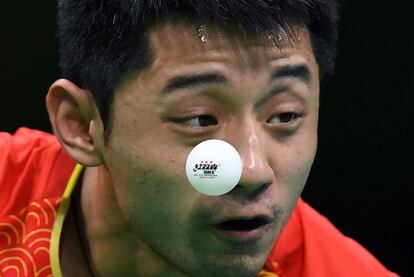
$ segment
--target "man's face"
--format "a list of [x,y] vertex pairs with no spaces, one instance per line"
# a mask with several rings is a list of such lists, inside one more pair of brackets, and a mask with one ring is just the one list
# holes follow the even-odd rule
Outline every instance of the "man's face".
[[[299,30],[296,42],[285,41],[279,50],[270,40],[264,39],[259,42],[247,42],[215,35],[197,34],[197,29],[183,25],[166,24],[151,31],[149,37],[155,60],[148,68],[138,74],[130,74],[116,92],[113,103],[112,132],[105,157],[114,185],[119,206],[139,241],[181,271],[194,276],[252,276],[260,270],[273,244],[291,215],[308,176],[316,152],[319,85],[318,71],[307,32]],[[238,185],[232,192],[216,197],[203,195],[192,188],[185,175],[185,164],[188,154],[195,145],[209,139],[219,139],[229,142],[239,151],[243,162],[243,173]]]

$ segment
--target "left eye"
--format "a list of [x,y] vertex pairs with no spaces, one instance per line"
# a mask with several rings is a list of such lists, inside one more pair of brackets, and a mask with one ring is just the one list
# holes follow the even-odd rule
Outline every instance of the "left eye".
[[286,113],[282,113],[275,115],[268,120],[267,123],[274,124],[287,124],[292,123],[296,121],[300,118],[300,114],[299,114],[292,112],[284,112]]

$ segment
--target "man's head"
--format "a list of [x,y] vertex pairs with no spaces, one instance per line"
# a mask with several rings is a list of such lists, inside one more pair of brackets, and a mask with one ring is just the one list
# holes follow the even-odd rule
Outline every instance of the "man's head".
[[[290,217],[308,176],[316,151],[320,74],[331,70],[334,53],[336,4],[328,1],[214,1],[184,3],[156,1],[143,4],[135,1],[122,1],[109,7],[101,1],[78,4],[60,2],[61,15],[67,14],[61,22],[62,64],[64,73],[72,82],[61,80],[52,85],[47,102],[53,128],[63,146],[74,159],[88,166],[100,166],[106,173],[106,183],[113,188],[116,204],[137,244],[137,252],[147,249],[176,271],[193,276],[252,276],[260,270],[274,242]],[[189,152],[197,143],[213,138],[228,141],[239,151],[243,162],[243,172],[240,182],[233,191],[218,197],[209,197],[196,192],[189,184],[185,176],[185,161]],[[105,111],[110,106],[110,137],[107,141],[104,134]],[[84,16],[79,27],[75,24],[79,15]],[[68,12],[79,12],[70,19]],[[113,257],[114,253],[98,254],[94,254]],[[70,42],[69,30],[75,36]]]

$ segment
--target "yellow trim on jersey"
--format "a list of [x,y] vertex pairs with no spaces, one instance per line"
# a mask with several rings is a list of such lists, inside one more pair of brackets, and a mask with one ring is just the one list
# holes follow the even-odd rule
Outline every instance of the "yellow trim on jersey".
[[271,272],[264,269],[262,269],[257,276],[258,277],[280,277],[275,273]]
[[51,241],[50,248],[50,259],[52,274],[55,277],[62,277],[62,274],[60,266],[60,259],[59,255],[60,245],[60,240],[64,221],[69,209],[71,196],[73,191],[84,168],[82,165],[78,164],[75,167],[67,184],[63,195],[54,225],[52,231]]

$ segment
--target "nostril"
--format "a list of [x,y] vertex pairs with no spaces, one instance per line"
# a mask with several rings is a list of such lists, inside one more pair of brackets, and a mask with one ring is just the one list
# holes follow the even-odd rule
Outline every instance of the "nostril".
[[243,161],[243,170],[241,178],[239,182],[239,186],[243,187],[251,192],[258,193],[268,187],[270,183],[272,183],[274,179],[274,175],[273,170],[269,164],[264,161],[259,162],[255,161],[250,164],[246,164],[246,161]]
[[232,190],[227,194],[230,196],[243,198],[246,200],[253,200],[258,199],[263,195],[264,195],[272,183],[271,182],[267,182],[256,184],[249,184],[241,182]]

